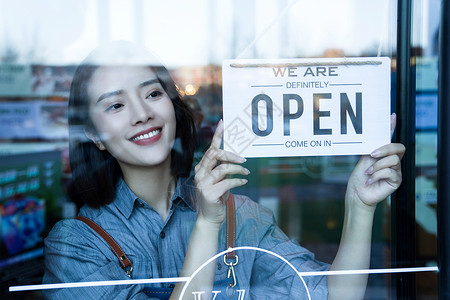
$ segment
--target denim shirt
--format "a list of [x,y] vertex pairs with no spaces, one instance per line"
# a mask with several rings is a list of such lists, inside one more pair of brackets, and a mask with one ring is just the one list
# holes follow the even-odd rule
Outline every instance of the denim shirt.
[[[183,263],[192,231],[197,217],[196,202],[197,195],[192,180],[185,178],[179,178],[175,192],[171,200],[169,216],[164,223],[156,211],[133,193],[123,180],[119,181],[115,201],[96,209],[86,206],[81,209],[79,215],[90,218],[105,229],[118,243],[133,263],[132,279],[166,278],[179,276]],[[45,272],[43,283],[50,283],[116,280],[131,280],[119,264],[109,245],[95,232],[84,223],[74,219],[66,219],[57,223],[45,240]],[[276,225],[271,211],[244,196],[235,195],[236,211],[236,247],[249,246],[270,250],[284,257],[300,272],[329,270],[329,265],[316,261],[313,254],[285,235]],[[238,250],[239,262],[235,269],[239,284],[239,289],[245,290],[245,299],[308,299],[304,285],[295,272],[280,259],[270,254],[253,250]],[[174,283],[161,283],[157,284],[114,285],[94,287],[52,289],[44,291],[45,298],[52,299],[151,299],[142,291],[148,287],[171,288]],[[304,278],[312,299],[326,299],[328,294],[326,276],[308,276]],[[217,258],[215,280],[219,281],[226,278],[228,269],[221,258]],[[219,252],[224,251],[226,247],[226,221],[219,231]]]

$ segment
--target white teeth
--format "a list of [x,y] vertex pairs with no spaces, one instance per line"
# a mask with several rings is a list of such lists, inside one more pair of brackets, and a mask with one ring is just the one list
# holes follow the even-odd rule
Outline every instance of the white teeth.
[[160,133],[161,131],[161,129],[157,129],[157,130],[152,131],[146,134],[141,135],[136,137],[132,139],[132,141],[136,141],[144,139],[150,138]]

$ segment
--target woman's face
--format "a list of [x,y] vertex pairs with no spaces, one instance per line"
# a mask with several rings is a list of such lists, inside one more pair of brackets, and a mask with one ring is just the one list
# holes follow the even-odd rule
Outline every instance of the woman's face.
[[154,166],[158,165],[169,160],[175,137],[176,124],[174,108],[171,100],[162,87],[153,71],[146,67],[136,66],[127,66],[125,67],[100,67],[94,72],[88,86],[88,93],[90,101],[89,108],[89,115],[97,132],[87,132],[88,137],[96,143],[100,150],[106,150],[116,159],[124,172],[124,168]]

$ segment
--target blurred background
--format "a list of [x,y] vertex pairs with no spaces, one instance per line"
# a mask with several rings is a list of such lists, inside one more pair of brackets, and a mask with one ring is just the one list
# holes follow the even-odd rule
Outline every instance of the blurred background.
[[[200,158],[222,113],[222,89],[221,64],[224,59],[247,58],[292,58],[382,56],[390,57],[392,62],[392,107],[395,112],[397,25],[397,0],[315,0],[235,0],[225,1],[213,0],[167,1],[145,0],[39,0],[0,0],[0,270],[2,299],[41,299],[40,292],[7,292],[10,285],[39,284],[43,273],[43,239],[58,219],[75,217],[78,208],[66,197],[66,187],[71,178],[68,162],[67,104],[71,81],[76,66],[93,49],[111,40],[129,40],[139,43],[152,50],[169,69],[187,103],[194,109],[200,135],[195,159]],[[254,200],[272,209],[281,228],[292,238],[315,253],[318,259],[331,263],[337,250],[343,220],[344,204],[343,200],[348,176],[359,157],[354,156],[270,158],[249,159],[245,166],[252,171],[247,186],[233,192],[247,194]],[[440,0],[412,0],[412,64],[414,68],[416,117],[415,140],[415,195],[416,211],[410,213],[416,218],[414,266],[437,266],[436,189],[438,28],[440,19]],[[396,222],[388,200],[379,205],[375,218],[371,268],[387,268],[397,266],[391,259],[392,238],[391,227]],[[396,299],[394,274],[370,275],[366,299]],[[414,293],[417,299],[437,299],[437,274],[417,273]]]

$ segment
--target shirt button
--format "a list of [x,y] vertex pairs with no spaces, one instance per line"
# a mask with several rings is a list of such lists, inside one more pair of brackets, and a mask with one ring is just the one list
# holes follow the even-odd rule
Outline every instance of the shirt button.
[[163,239],[165,238],[165,233],[163,230],[160,234],[160,238]]
[[171,283],[171,285],[170,283],[168,287],[170,288],[174,288],[175,286],[175,284]]

